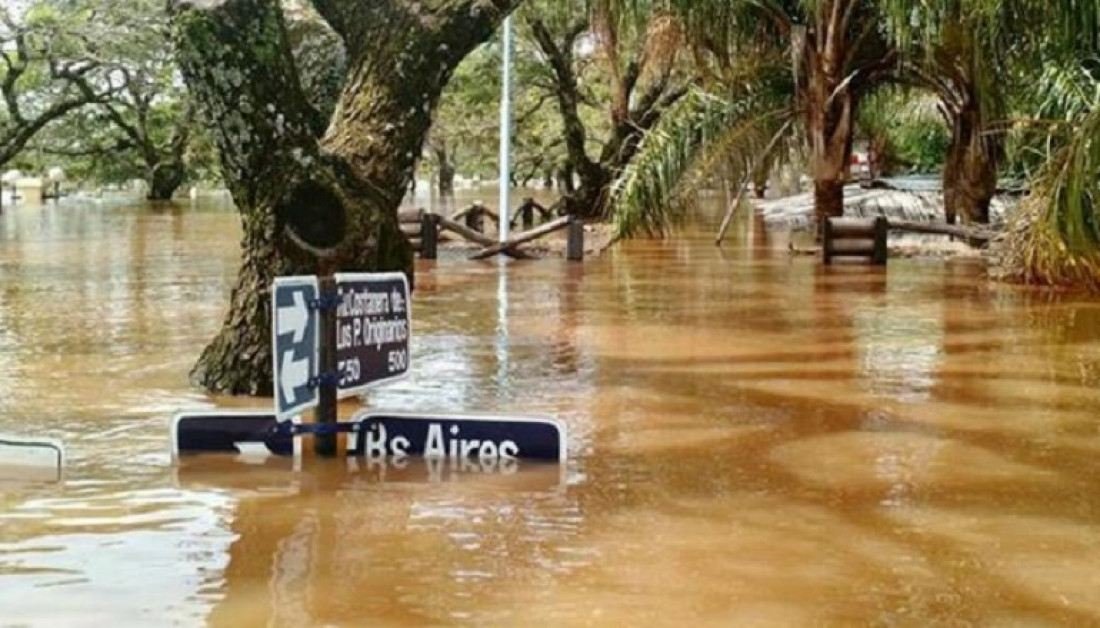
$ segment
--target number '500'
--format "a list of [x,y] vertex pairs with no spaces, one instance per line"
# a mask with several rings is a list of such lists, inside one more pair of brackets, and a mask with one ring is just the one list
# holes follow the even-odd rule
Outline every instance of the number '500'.
[[388,364],[389,372],[401,372],[407,370],[407,353],[405,349],[390,351],[388,355]]

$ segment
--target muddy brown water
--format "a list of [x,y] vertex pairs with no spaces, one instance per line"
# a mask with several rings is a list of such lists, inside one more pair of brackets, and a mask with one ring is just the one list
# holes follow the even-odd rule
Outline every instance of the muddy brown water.
[[315,459],[248,464],[221,457],[171,463],[167,435],[170,415],[181,408],[268,407],[269,400],[215,399],[187,387],[186,370],[218,327],[237,263],[239,228],[230,208],[206,202],[158,208],[72,201],[42,208],[5,208],[0,216],[0,432],[61,437],[71,457],[63,481],[0,480],[0,625],[677,625],[1100,626],[1100,303],[1078,296],[1049,297],[985,283],[973,262],[895,260],[884,270],[855,265],[824,270],[811,258],[789,257],[779,236],[739,221],[731,242],[720,250],[710,243],[716,217],[708,214],[667,241],[632,241],[581,265],[555,260],[503,264],[450,258],[417,264],[412,378],[369,395],[373,408],[549,412],[568,424],[570,461],[563,467],[440,465],[412,461],[404,468]]

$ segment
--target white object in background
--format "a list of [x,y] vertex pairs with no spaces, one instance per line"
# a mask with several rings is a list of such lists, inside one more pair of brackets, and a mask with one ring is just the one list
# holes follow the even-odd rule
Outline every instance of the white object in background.
[[58,440],[45,438],[31,438],[0,434],[0,480],[60,481],[65,461],[65,451],[62,443]]

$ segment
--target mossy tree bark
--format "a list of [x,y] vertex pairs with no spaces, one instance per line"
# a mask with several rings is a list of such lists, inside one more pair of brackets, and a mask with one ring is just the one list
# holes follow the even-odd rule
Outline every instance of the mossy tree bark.
[[328,119],[313,106],[298,77],[279,0],[227,0],[172,3],[172,31],[183,75],[215,134],[227,185],[240,212],[243,229],[242,263],[223,327],[192,369],[192,382],[211,391],[233,394],[270,394],[272,389],[270,287],[276,275],[327,274],[339,270],[401,270],[412,276],[412,250],[398,228],[397,209],[408,187],[439,96],[457,63],[474,47],[485,40],[519,0],[314,0],[314,7],[345,43],[348,71],[334,112]]

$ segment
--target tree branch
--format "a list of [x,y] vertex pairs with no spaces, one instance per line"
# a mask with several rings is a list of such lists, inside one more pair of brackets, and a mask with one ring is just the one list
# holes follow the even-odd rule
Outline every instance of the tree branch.
[[568,30],[561,46],[557,44],[545,23],[540,18],[528,18],[528,24],[536,41],[551,67],[555,80],[555,90],[563,123],[567,152],[575,167],[581,172],[595,168],[596,164],[590,159],[585,148],[586,142],[586,131],[578,111],[578,94],[576,77],[572,67],[572,45],[583,29],[576,24]]
[[[380,47],[400,48],[408,41],[421,40],[430,41],[433,46],[445,46],[447,63],[456,63],[470,50],[469,40],[483,41],[505,16],[517,7],[522,0],[435,0],[407,1],[397,0],[310,0],[315,9],[343,39],[352,59],[360,58],[368,48],[376,50]],[[450,28],[455,23],[464,23],[465,29]],[[407,49],[408,54],[415,54],[415,50]]]

